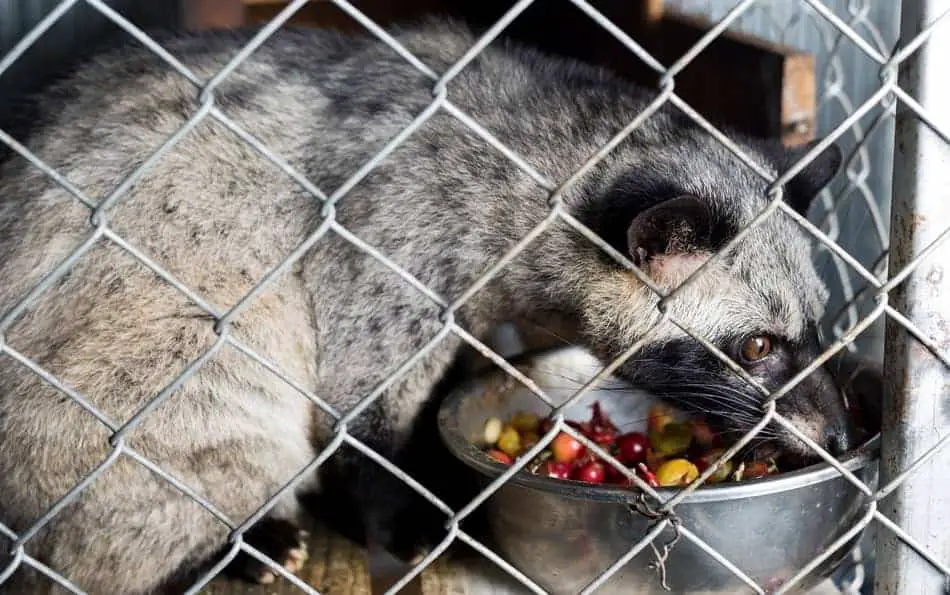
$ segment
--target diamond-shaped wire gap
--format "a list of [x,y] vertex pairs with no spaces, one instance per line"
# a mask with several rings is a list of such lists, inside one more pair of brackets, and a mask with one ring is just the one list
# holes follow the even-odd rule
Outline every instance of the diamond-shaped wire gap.
[[883,66],[887,63],[887,58],[873,47],[846,23],[832,11],[825,6],[820,0],[803,0],[817,13],[849,39],[858,48],[871,59]]
[[42,279],[37,285],[0,320],[0,337],[4,334],[11,324],[43,293],[63,276],[80,257],[84,255],[107,230],[106,219],[103,215],[103,211],[114,205],[129,188],[156,162],[207,116],[206,111],[202,108],[184,124],[157,149],[127,176],[105,200],[101,201],[93,210],[90,223],[96,228],[88,240]]
[[[453,517],[454,511],[433,493],[397,466],[387,460],[380,454],[351,435],[344,432],[344,441],[349,445],[378,465],[422,496],[431,504],[445,514],[449,520]],[[410,582],[423,571],[450,546],[458,531],[458,525],[450,520],[446,537],[430,552],[420,562],[415,565],[386,592],[388,593],[396,593]]]
[[917,541],[905,531],[879,511],[875,511],[875,519],[878,523],[894,533],[897,537],[940,572],[950,579],[950,567],[940,561]]
[[782,595],[793,589],[795,585],[805,578],[826,560],[844,547],[850,541],[858,536],[871,522],[877,509],[876,501],[870,501],[865,514],[853,527],[843,534],[786,582],[774,591],[774,595]]
[[[392,262],[377,250],[371,248],[364,242],[354,242],[355,236],[347,231],[334,219],[333,205],[364,178],[380,163],[394,151],[438,110],[446,95],[442,93],[408,125],[388,142],[379,152],[348,179],[325,201],[323,213],[325,220],[306,240],[278,265],[269,272],[218,321],[219,325],[226,325],[275,278],[281,274],[298,260],[332,227],[337,233],[371,254],[438,305],[445,307],[445,301],[401,267]],[[241,128],[217,109],[214,117],[230,129],[243,137]]]
[[[578,230],[582,227],[573,217],[563,212],[560,196],[566,189],[603,159],[611,150],[636,129],[651,115],[661,107],[672,89],[671,87],[643,109],[634,120],[618,133],[603,147],[590,156],[566,181],[556,187],[532,168],[519,156],[505,146],[486,130],[465,114],[446,101],[445,109],[492,146],[501,152],[546,190],[553,191],[548,201],[553,204],[549,215],[537,225],[500,259],[480,276],[449,308],[450,313],[461,306],[494,277],[509,262],[522,252],[524,248],[549,226],[555,217],[559,215]],[[601,246],[624,267],[632,270],[641,281],[656,292],[661,293],[652,281],[641,271],[601,239],[597,238]],[[486,346],[472,344],[480,351],[498,364],[504,366],[499,360],[500,356],[491,354]],[[586,230],[588,237],[595,236],[590,230]],[[537,392],[533,391],[545,400],[550,401]]]

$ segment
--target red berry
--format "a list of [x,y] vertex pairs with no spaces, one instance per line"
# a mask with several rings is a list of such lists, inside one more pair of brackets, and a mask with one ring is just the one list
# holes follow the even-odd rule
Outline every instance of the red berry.
[[616,443],[618,451],[617,456],[618,460],[628,465],[635,464],[646,460],[649,444],[649,440],[644,434],[637,432],[631,432],[617,437]]
[[614,442],[616,435],[614,430],[607,428],[598,428],[591,431],[589,436],[593,442],[601,446],[608,446]]
[[580,433],[589,438],[591,436],[592,430],[591,424],[588,422],[579,422],[568,420],[564,422],[569,426],[576,430]]
[[603,413],[599,402],[595,402],[592,407],[593,410],[590,422],[591,427],[595,429],[595,431],[600,429],[609,430],[616,432],[617,428],[611,421],[607,415]]
[[719,440],[718,436],[706,422],[699,420],[690,420],[689,422],[693,435],[694,441],[698,444],[704,447],[710,447],[716,444]]
[[595,461],[586,464],[574,471],[573,479],[584,482],[594,484],[600,484],[604,482],[606,475],[604,465]]
[[552,427],[554,422],[549,418],[545,418],[540,421],[539,433],[544,434],[548,432]]
[[547,460],[541,470],[541,474],[552,478],[566,480],[570,478],[571,474],[571,465],[568,463],[559,462],[551,460]]
[[558,462],[571,463],[584,453],[586,449],[581,443],[571,436],[562,432],[555,438],[551,444],[553,458]]
[[497,449],[491,449],[487,451],[488,455],[497,461],[505,465],[513,465],[513,459],[507,454]]
[[641,476],[646,483],[651,487],[659,487],[659,483],[655,474],[643,463],[639,463],[638,467]]
[[742,477],[744,479],[758,479],[770,475],[770,470],[767,464],[761,461],[754,461],[746,464]]

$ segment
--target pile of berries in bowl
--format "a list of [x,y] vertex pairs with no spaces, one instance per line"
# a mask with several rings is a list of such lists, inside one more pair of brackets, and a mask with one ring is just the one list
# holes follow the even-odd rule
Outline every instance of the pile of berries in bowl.
[[[612,455],[652,487],[687,486],[724,454],[728,447],[721,435],[702,419],[676,420],[673,410],[661,404],[654,404],[650,410],[645,433],[636,431],[622,433],[602,409],[599,402],[593,402],[590,420],[582,422],[570,420],[566,423]],[[578,440],[566,432],[560,432],[548,446],[525,467],[531,473],[557,479],[578,481],[590,484],[612,484],[633,487],[634,481],[590,451]],[[505,421],[496,417],[488,418],[484,428],[483,445],[486,455],[504,465],[511,465],[539,442],[541,436],[550,430],[552,421],[532,413],[517,411]],[[750,480],[778,473],[778,468],[773,459],[734,461],[730,458],[708,477],[707,483]]]

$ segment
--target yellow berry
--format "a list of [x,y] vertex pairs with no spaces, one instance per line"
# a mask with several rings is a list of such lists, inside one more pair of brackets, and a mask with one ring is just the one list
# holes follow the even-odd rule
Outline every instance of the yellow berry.
[[685,459],[680,458],[670,460],[664,463],[657,469],[656,476],[658,482],[662,487],[683,486],[687,485],[699,476],[699,472],[696,466],[692,463]]
[[512,457],[516,457],[520,453],[521,447],[521,440],[518,431],[513,427],[509,425],[504,427],[497,441],[497,445],[498,449]]

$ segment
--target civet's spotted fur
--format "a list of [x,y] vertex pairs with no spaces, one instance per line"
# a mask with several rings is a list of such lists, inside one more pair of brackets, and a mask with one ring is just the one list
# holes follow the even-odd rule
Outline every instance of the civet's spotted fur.
[[[207,119],[158,162],[107,215],[109,228],[223,312],[320,225],[320,203],[225,127]],[[340,223],[451,302],[548,213],[547,196],[524,172],[448,114],[439,112],[341,200],[335,216]],[[283,30],[250,57],[216,92],[217,106],[328,193],[340,186],[432,101],[432,83],[377,39],[316,31]],[[216,340],[213,320],[115,244],[104,238],[7,330],[5,342],[83,395],[115,424],[122,424]],[[234,321],[228,330],[305,387],[345,412],[441,329],[439,309],[381,264],[331,231]],[[665,110],[650,119],[564,196],[568,209],[670,289],[766,206],[766,183],[709,136]],[[332,421],[279,379],[227,345],[125,438],[124,444],[188,485],[238,523],[308,463],[331,434]],[[222,550],[228,531],[204,509],[124,455],[27,545],[27,551],[91,593],[143,593]],[[87,194],[99,201],[198,109],[197,90],[147,49],[133,45],[101,53],[37,97],[25,144]],[[486,49],[449,86],[449,99],[552,180],[561,181],[643,109],[652,96],[602,71],[499,42]],[[809,242],[794,221],[779,213],[755,229],[735,250],[667,305],[675,317],[733,356],[742,337],[764,333],[775,337],[775,355],[749,371],[771,388],[781,385],[816,353],[815,325],[827,295],[811,264]],[[620,353],[658,322],[657,297],[567,225],[558,222],[457,313],[457,323],[478,337],[503,320],[542,319],[607,359]],[[109,429],[11,357],[0,360],[0,521],[21,532],[110,454]],[[87,209],[23,159],[7,159],[0,168],[0,309],[5,312],[94,232]],[[664,323],[622,371],[629,379],[687,406],[718,412],[742,430],[760,413],[758,395],[672,325]],[[388,457],[404,443],[413,420],[460,343],[451,335],[348,429]],[[840,398],[821,371],[778,405],[816,441],[840,450],[849,440]],[[474,36],[458,24],[435,21],[396,31],[398,41],[440,73],[474,44]],[[251,36],[243,32],[165,37],[159,41],[201,77],[211,77]],[[374,465],[346,448],[334,460],[369,518],[382,522],[396,514],[395,494],[375,487]],[[837,169],[841,155],[832,148],[786,188],[790,200],[801,212]],[[745,142],[746,151],[777,172],[794,162],[779,146]],[[291,522],[299,507],[290,496],[271,515]],[[801,446],[785,435],[786,448]]]

